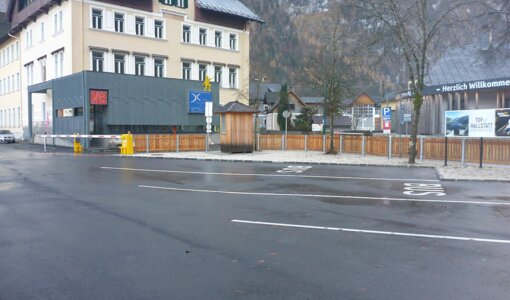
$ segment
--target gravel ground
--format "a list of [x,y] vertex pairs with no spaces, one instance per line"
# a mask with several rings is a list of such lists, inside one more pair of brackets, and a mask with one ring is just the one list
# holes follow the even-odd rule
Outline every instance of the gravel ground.
[[268,151],[258,151],[253,153],[233,154],[222,153],[218,151],[202,152],[193,152],[137,154],[133,157],[156,158],[179,159],[213,160],[228,161],[255,161],[281,163],[303,163],[351,165],[368,165],[389,166],[412,167],[431,167],[435,168],[441,179],[448,180],[498,181],[506,182],[510,182],[510,163],[505,165],[495,165],[485,164],[481,170],[478,164],[465,164],[463,167],[460,162],[448,162],[448,166],[444,167],[444,161],[430,160],[417,161],[415,165],[409,165],[406,158],[396,158],[388,159],[387,157],[368,155],[364,156],[353,154],[327,155],[321,152],[287,151]]

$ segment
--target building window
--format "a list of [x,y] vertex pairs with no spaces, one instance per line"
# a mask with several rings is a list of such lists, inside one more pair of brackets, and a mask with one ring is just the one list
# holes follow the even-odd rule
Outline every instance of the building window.
[[215,34],[215,47],[217,47],[221,48],[222,46],[222,32],[218,31],[216,31]]
[[115,29],[116,32],[120,32],[123,33],[124,31],[124,14],[120,13],[115,13],[114,17]]
[[135,19],[135,23],[136,35],[144,36],[144,29],[145,21],[143,17],[136,17]]
[[92,71],[99,72],[103,72],[104,70],[104,52],[100,51],[92,51]]
[[199,41],[200,45],[206,45],[207,43],[207,29],[201,28],[199,30]]
[[135,75],[137,75],[141,76],[145,75],[145,57],[139,56],[135,56]]
[[163,77],[164,73],[164,59],[160,58],[155,58],[154,61],[154,76],[157,77]]
[[205,81],[205,79],[207,75],[207,66],[204,64],[199,64],[199,80],[201,81]]
[[19,91],[20,89],[20,73],[17,73],[16,76],[16,90]]
[[102,29],[103,28],[102,24],[103,16],[103,11],[99,9],[92,9],[92,28],[98,29]]
[[[28,48],[32,47],[32,29],[28,30],[27,29],[26,36],[26,48]],[[6,63],[5,57],[4,56],[4,66]]]
[[19,59],[19,43],[20,42],[16,41],[15,46],[16,59]]
[[229,87],[232,88],[237,88],[237,68],[229,68]]
[[190,43],[191,37],[191,27],[187,25],[184,25],[183,28],[183,42],[188,43]]
[[46,57],[39,59],[40,68],[41,74],[40,72],[42,82],[46,81]]
[[54,32],[55,34],[60,32],[63,31],[63,13],[64,12],[60,11],[54,14]]
[[[26,65],[25,68],[27,76],[27,85],[32,85],[33,83],[33,63],[30,63]],[[4,94],[5,92],[5,86],[4,88]]]
[[55,74],[55,76],[54,78],[62,77],[63,75],[64,56],[64,50],[63,50],[56,52],[54,55]]
[[115,73],[120,74],[125,74],[125,55],[123,54],[114,54]]
[[233,50],[237,50],[237,38],[236,34],[230,34],[230,49]]
[[182,8],[188,8],[188,0],[175,0],[176,6]]
[[41,22],[40,27],[40,40],[41,42],[45,40],[45,23],[43,22]]
[[155,20],[155,38],[163,38],[163,21],[157,20]]
[[219,83],[221,87],[222,77],[222,67],[220,66],[215,66],[214,69],[214,81]]
[[183,62],[182,65],[182,78],[186,80],[190,80],[191,78],[191,63],[187,62]]

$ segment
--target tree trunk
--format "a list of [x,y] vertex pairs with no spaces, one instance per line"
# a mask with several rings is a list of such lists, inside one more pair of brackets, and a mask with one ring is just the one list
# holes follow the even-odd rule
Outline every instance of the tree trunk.
[[421,106],[423,101],[423,97],[421,92],[415,94],[415,99],[414,99],[412,123],[411,130],[411,134],[409,144],[409,157],[408,164],[415,164],[416,160],[417,152],[417,138],[418,128],[420,116]]
[[333,131],[334,125],[334,114],[330,114],[330,143],[329,152],[330,154],[334,154],[335,153],[334,146],[334,129]]

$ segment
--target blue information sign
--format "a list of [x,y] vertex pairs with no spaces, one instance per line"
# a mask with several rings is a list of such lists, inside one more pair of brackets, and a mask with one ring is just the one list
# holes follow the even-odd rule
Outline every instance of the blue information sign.
[[188,97],[189,105],[189,113],[204,114],[205,112],[205,102],[213,101],[212,100],[212,94],[211,92],[190,90],[189,93]]
[[391,120],[391,107],[383,107],[382,110],[382,119],[385,120]]

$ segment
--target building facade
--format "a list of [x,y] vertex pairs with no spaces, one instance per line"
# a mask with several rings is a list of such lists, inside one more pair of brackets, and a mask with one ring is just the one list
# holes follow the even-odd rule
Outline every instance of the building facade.
[[21,85],[20,62],[20,44],[18,38],[14,36],[12,37],[6,35],[0,39],[0,128],[9,130],[17,136],[21,136],[22,127],[21,116]]
[[[208,76],[219,86],[219,103],[223,104],[238,99],[241,91],[248,90],[249,80],[249,32],[246,24],[251,21],[262,22],[258,17],[239,1],[197,0],[147,0],[143,1],[127,0],[74,0],[62,1],[40,0],[10,0],[6,18],[11,24],[11,34],[19,35],[20,58],[19,69],[21,84],[20,92],[22,101],[20,117],[25,136],[28,131],[28,87],[84,71],[115,73],[122,75],[132,75],[202,81]],[[32,123],[34,127],[34,133],[51,132],[54,121],[54,92],[51,88],[33,94],[31,98]]]

